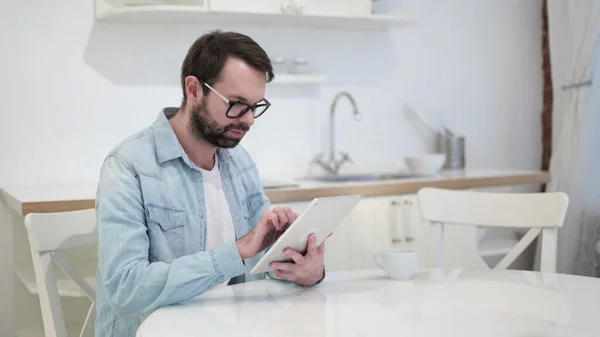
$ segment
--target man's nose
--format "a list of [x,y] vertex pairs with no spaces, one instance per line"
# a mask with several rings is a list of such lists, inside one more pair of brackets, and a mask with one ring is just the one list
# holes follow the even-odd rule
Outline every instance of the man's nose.
[[251,110],[250,110],[242,116],[240,117],[240,121],[249,126],[252,126],[254,123],[254,112]]

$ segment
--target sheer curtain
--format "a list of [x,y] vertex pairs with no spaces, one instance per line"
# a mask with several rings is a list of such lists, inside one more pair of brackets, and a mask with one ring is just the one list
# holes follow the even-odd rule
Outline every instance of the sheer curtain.
[[548,185],[547,191],[564,191],[570,196],[570,204],[564,225],[559,234],[557,272],[600,277],[600,67],[597,41],[600,29],[600,0],[548,0],[548,27],[554,98],[553,123],[553,151],[550,164],[551,181]]

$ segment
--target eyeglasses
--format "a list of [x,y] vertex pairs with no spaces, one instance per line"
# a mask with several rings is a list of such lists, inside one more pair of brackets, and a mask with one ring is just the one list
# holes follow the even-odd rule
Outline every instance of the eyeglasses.
[[253,105],[248,104],[240,101],[232,101],[227,98],[215,89],[205,82],[201,82],[206,86],[226,103],[228,104],[228,108],[226,112],[226,116],[230,118],[238,118],[244,115],[250,110],[252,110],[255,119],[261,116],[271,105],[271,104],[268,100],[264,99],[260,102]]

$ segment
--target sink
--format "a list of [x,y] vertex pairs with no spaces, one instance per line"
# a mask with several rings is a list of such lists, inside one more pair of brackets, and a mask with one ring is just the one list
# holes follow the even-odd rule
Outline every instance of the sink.
[[333,182],[347,182],[374,181],[389,180],[407,178],[416,177],[416,175],[409,173],[365,173],[361,174],[346,174],[336,175],[314,176],[306,177],[302,179],[310,181]]

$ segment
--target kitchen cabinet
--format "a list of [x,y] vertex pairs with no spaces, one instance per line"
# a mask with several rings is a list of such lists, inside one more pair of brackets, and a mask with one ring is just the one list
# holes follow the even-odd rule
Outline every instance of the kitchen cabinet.
[[96,20],[106,22],[125,22],[172,23],[180,24],[195,23],[218,25],[228,24],[256,26],[261,27],[268,26],[276,28],[292,27],[330,30],[335,29],[354,30],[358,31],[371,30],[384,30],[414,25],[413,21],[399,15],[372,15],[371,10],[371,0],[211,0],[162,0],[149,2],[144,0],[94,0],[95,6],[94,13]]
[[[160,4],[164,5],[177,6],[206,6],[206,2],[209,0],[161,0]],[[102,0],[107,4],[113,6],[136,6],[153,4],[147,0]]]
[[209,10],[217,12],[235,12],[244,13],[277,14],[293,14],[293,0],[255,0],[251,1],[245,0],[218,0],[218,1],[209,1]]
[[391,206],[394,199],[390,197],[369,197],[360,202],[348,217],[336,230],[331,238],[327,241],[325,263],[327,270],[351,270],[369,268],[378,268],[373,256],[379,251],[387,248],[407,246],[407,242],[401,240],[391,222],[392,210]]
[[357,16],[367,16],[371,14],[371,0],[294,0],[294,5],[296,13],[300,13],[304,15],[321,16],[344,16],[348,17]]
[[[378,267],[374,260],[374,254],[388,248],[404,248],[413,249],[419,252],[419,268],[436,268],[438,259],[437,252],[441,233],[421,218],[417,196],[413,194],[401,195],[373,197],[365,197],[336,229],[333,234],[326,242],[325,267],[329,270],[352,270]],[[518,238],[512,233],[468,226],[452,225],[445,228],[444,234],[446,238],[443,248],[444,256],[458,257],[465,256],[463,264],[458,266],[463,268],[478,267],[474,262],[470,251],[465,251],[465,240],[479,240],[476,251],[490,267],[496,264],[517,242]],[[273,204],[273,206],[289,206],[296,212],[300,214],[307,208],[309,201],[289,203]],[[514,267],[518,269],[529,269],[528,263],[521,259]]]
[[315,16],[368,16],[371,11],[371,0],[256,0],[252,1],[242,0],[219,0],[210,2],[210,11],[221,12],[228,12],[251,13],[274,14],[306,15]]
[[[373,258],[374,254],[383,249],[395,247],[401,247],[419,249],[419,227],[417,222],[419,215],[408,211],[412,210],[411,195],[395,197],[372,197],[364,198],[351,212],[348,216],[336,229],[333,234],[326,242],[325,267],[329,270],[351,270],[377,267]],[[310,202],[296,202],[283,204],[273,204],[273,207],[280,206],[290,206],[297,213],[302,213]]]

